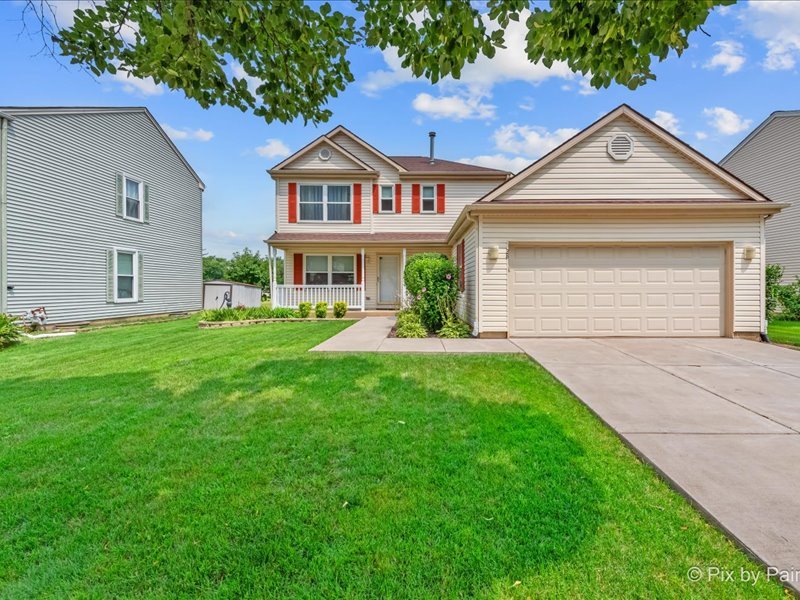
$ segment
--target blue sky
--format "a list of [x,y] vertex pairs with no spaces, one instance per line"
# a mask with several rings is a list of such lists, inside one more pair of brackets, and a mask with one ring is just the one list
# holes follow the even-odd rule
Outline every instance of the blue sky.
[[[21,4],[0,1],[0,71],[3,75],[0,105],[145,105],[150,109],[207,184],[204,200],[204,248],[207,253],[227,256],[246,245],[263,251],[262,240],[274,230],[274,186],[265,170],[319,135],[341,123],[388,154],[427,154],[428,130],[437,130],[437,156],[517,171],[623,101],[652,118],[716,161],[774,110],[800,109],[800,2],[746,2],[711,14],[704,28],[710,35],[692,34],[690,50],[654,66],[658,79],[633,92],[618,86],[594,92],[581,77],[556,64],[550,69],[528,63],[522,53],[523,29],[508,32],[508,49],[465,69],[461,82],[447,81],[436,86],[410,78],[392,54],[358,48],[349,54],[357,81],[329,105],[333,112],[331,122],[314,127],[301,123],[267,125],[262,119],[225,106],[204,110],[178,92],[171,92],[149,81],[97,78],[39,53],[41,40],[21,32]],[[72,7],[65,1],[59,11],[66,14]]]

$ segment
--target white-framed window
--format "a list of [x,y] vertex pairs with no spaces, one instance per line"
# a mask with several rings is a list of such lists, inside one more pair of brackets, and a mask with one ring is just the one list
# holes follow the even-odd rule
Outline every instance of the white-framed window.
[[352,221],[352,189],[350,184],[299,184],[298,198],[299,202],[299,221],[319,221],[348,222]]
[[355,255],[305,255],[304,280],[306,285],[354,285],[356,281],[356,262]]
[[124,204],[123,211],[124,218],[139,221],[143,221],[143,182],[124,176],[123,181]]
[[138,267],[138,252],[133,250],[122,249],[114,248],[114,301],[120,303],[138,301],[138,287],[140,274]]
[[435,185],[423,185],[421,188],[421,212],[426,213],[432,213],[436,212]]
[[395,186],[391,185],[380,185],[380,212],[385,213],[393,213],[395,210]]

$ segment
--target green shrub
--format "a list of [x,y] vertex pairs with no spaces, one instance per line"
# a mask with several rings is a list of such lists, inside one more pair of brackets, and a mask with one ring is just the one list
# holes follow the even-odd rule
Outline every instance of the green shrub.
[[298,312],[292,308],[279,307],[271,310],[271,318],[298,318]]
[[300,302],[299,304],[298,311],[300,318],[308,318],[310,314],[311,310],[311,306],[312,306],[310,302]]
[[320,319],[324,319],[327,317],[328,303],[326,302],[318,302],[315,306],[315,314],[316,318]]
[[343,318],[346,314],[348,309],[347,303],[343,301],[336,301],[333,306],[333,313],[335,318],[339,319]]
[[779,298],[781,285],[780,284],[784,271],[784,267],[778,264],[771,264],[766,267],[765,277],[766,281],[766,296],[765,301],[766,319],[771,320],[775,317],[780,305],[780,300]]
[[467,338],[471,336],[471,328],[469,324],[455,317],[449,318],[451,319],[446,320],[442,328],[438,331],[438,335],[442,338]]
[[0,313],[0,349],[11,345],[19,341],[22,331],[18,322],[18,318],[7,314]]
[[412,310],[404,310],[397,314],[396,329],[396,336],[400,338],[423,338],[427,337],[428,333],[421,321],[420,315]]
[[419,316],[423,326],[431,331],[438,331],[445,322],[448,310],[452,311],[458,296],[458,268],[452,260],[444,255],[436,253],[423,253],[410,256],[404,271],[404,280],[406,288],[411,296],[412,305]]
[[781,311],[779,315],[781,320],[800,320],[800,276],[792,283],[779,286],[777,293]]
[[225,308],[202,311],[200,316],[201,320],[210,322],[233,321],[286,318],[297,318],[297,312],[289,308],[277,308],[273,309],[261,307],[252,307],[248,308]]

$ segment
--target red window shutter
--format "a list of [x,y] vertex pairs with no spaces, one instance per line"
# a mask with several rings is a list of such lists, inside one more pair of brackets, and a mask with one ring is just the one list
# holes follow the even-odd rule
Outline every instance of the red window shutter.
[[379,192],[380,192],[378,184],[373,184],[372,189],[372,212],[375,214],[379,213]]
[[437,213],[445,213],[445,184],[437,184],[436,188],[437,200]]
[[412,213],[416,214],[420,213],[420,184],[412,184]]
[[402,196],[402,184],[397,183],[395,187],[395,212],[399,214],[402,212],[401,200]]
[[362,282],[362,256],[360,253],[356,255],[356,283],[360,285]]
[[304,283],[303,278],[303,253],[294,253],[293,258],[293,277],[295,285],[301,285]]
[[360,224],[362,219],[362,184],[358,183],[353,183],[353,224]]
[[288,223],[297,223],[297,183],[292,182],[288,184]]
[[465,289],[465,240],[462,239],[460,246],[460,258],[459,285],[461,291],[463,292]]

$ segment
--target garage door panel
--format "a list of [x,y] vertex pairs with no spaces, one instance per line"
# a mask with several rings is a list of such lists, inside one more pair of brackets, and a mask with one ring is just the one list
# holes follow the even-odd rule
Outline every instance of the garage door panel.
[[722,306],[724,250],[720,247],[621,246],[617,247],[532,247],[513,249],[510,256],[511,282],[509,309],[510,333],[519,336],[718,336],[723,334]]

